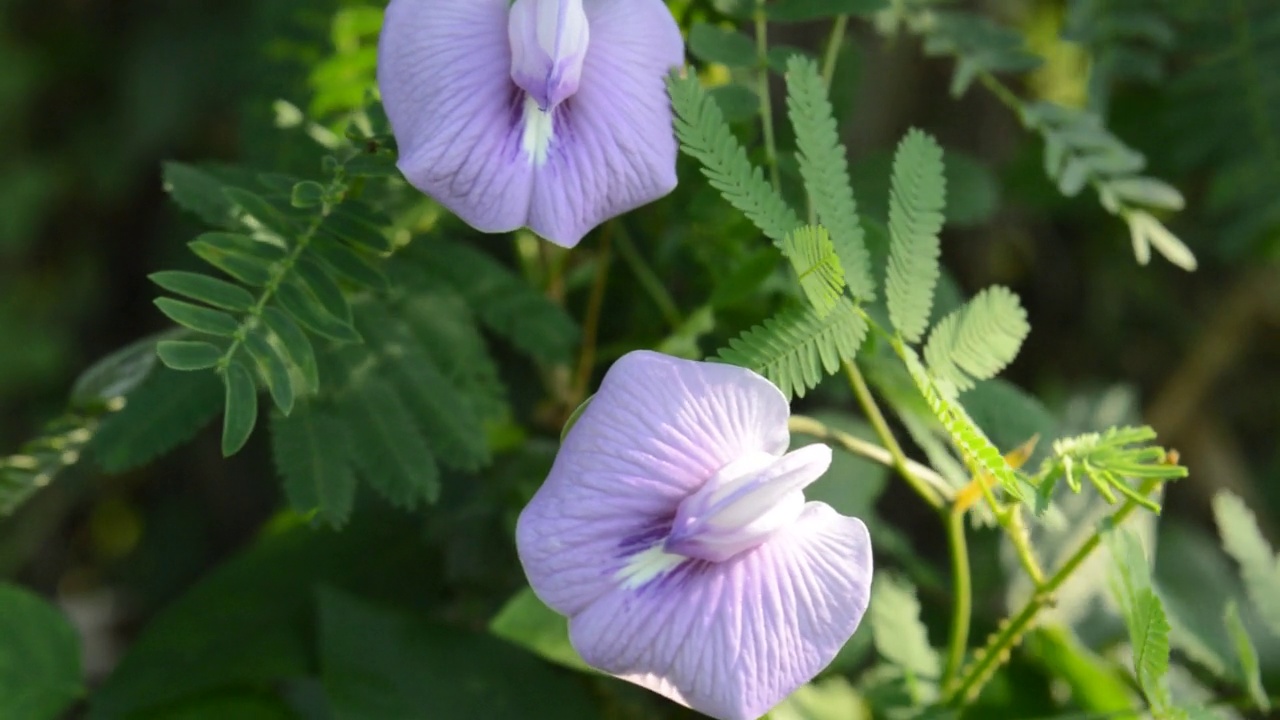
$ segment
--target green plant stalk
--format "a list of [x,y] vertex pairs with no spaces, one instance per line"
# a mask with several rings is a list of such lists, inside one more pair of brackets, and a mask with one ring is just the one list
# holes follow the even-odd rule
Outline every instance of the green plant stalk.
[[[850,453],[869,459],[887,467],[896,469],[894,458],[886,448],[864,440],[853,435],[830,427],[818,420],[807,416],[792,415],[789,421],[789,429],[793,432],[807,435],[822,440],[834,442]],[[907,458],[907,466],[916,477],[935,488],[946,488],[950,486],[945,479],[931,468]]]
[[767,27],[767,18],[765,10],[765,0],[756,0],[754,16],[757,52],[757,90],[760,100],[760,112],[765,145],[766,159],[773,188],[777,192],[781,192],[781,185],[773,120],[768,60]]
[[947,533],[952,565],[953,611],[945,668],[942,678],[942,685],[944,692],[952,686],[963,662],[968,643],[972,612],[972,589],[970,561],[964,524],[965,512],[953,506],[949,511],[943,512]]
[[1045,583],[1044,573],[1032,547],[1020,505],[1014,505],[1005,512],[996,512],[996,518],[1008,536],[1014,548],[1019,561],[1033,583],[1038,592]]
[[[1093,532],[1081,545],[1023,606],[1012,618],[1003,623],[1000,629],[977,655],[955,687],[945,694],[943,704],[955,707],[977,695],[988,680],[995,669],[1008,660],[1009,652],[1031,626],[1040,611],[1053,602],[1053,595],[1101,543],[1101,528]],[[1109,518],[1110,524],[1118,525],[1141,505],[1130,499]],[[1161,479],[1149,479],[1143,483],[1139,492],[1145,497],[1161,484]]]
[[841,46],[842,46],[849,18],[849,15],[840,15],[835,18],[830,35],[827,42],[821,72],[825,87],[829,91],[832,84]]
[[924,482],[913,472],[910,464],[888,425],[861,373],[854,362],[843,361],[843,368],[857,399],[873,428],[892,458],[894,467],[902,478],[932,507],[937,510],[943,510],[947,503],[933,487]]
[[658,308],[672,329],[677,329],[683,324],[684,320],[678,306],[666,289],[662,281],[646,262],[633,243],[625,227],[619,221],[616,225],[614,236],[615,247],[619,254],[630,267],[638,282]]
[[[284,279],[293,269],[298,260],[308,247],[311,240],[331,210],[331,204],[326,200],[320,205],[320,212],[316,214],[304,232],[297,237],[295,245],[284,258],[274,267],[272,276],[268,280],[255,304],[246,311],[246,319],[241,323],[228,348],[216,365],[216,370],[221,376],[225,373],[248,334],[256,327],[267,304],[274,296]],[[336,190],[332,182],[325,192],[326,198]]]

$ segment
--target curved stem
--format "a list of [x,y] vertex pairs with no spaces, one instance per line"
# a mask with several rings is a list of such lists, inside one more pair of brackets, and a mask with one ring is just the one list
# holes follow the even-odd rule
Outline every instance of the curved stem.
[[[793,432],[836,443],[843,449],[853,454],[866,458],[890,468],[896,468],[892,454],[885,448],[829,426],[813,418],[800,415],[792,415],[789,421],[789,429]],[[929,467],[909,459],[905,462],[912,474],[941,492],[945,492],[949,487],[947,480]]]
[[773,189],[780,192],[781,186],[778,165],[776,143],[773,120],[768,59],[767,28],[767,19],[765,9],[765,0],[757,0],[754,15],[757,51],[757,91],[760,101],[760,111],[765,145],[766,159]]
[[953,507],[949,512],[944,512],[952,565],[953,611],[945,669],[942,678],[942,686],[945,691],[953,684],[963,662],[968,643],[972,611],[971,569],[964,523],[965,512]]
[[940,495],[937,489],[925,483],[913,472],[912,465],[903,452],[875,401],[863,376],[854,362],[844,361],[842,365],[857,399],[877,435],[893,459],[892,465],[909,485],[930,505],[941,511],[950,499]]
[[684,321],[677,304],[666,289],[662,281],[647,263],[632,242],[626,229],[621,223],[617,223],[615,235],[615,245],[619,254],[630,267],[640,285],[658,307],[667,323],[674,329],[679,328]]
[[827,42],[821,73],[826,88],[830,90],[838,60],[839,52],[842,45],[848,22],[848,15],[838,15],[834,21],[831,32]]
[[[999,631],[992,637],[966,670],[956,686],[944,695],[943,704],[957,706],[978,694],[996,668],[1008,660],[1010,650],[1030,628],[1040,611],[1053,602],[1053,595],[1101,543],[1102,523],[1024,605],[1017,614],[1002,624]],[[1109,518],[1109,525],[1116,526],[1141,505],[1130,499]],[[1151,479],[1144,482],[1138,492],[1146,497],[1160,484],[1161,480]]]
[[612,258],[611,249],[611,236],[615,222],[610,222],[603,229],[596,260],[597,266],[586,313],[583,323],[583,339],[574,380],[570,390],[570,409],[578,406],[585,399],[595,361],[598,334],[607,279]]

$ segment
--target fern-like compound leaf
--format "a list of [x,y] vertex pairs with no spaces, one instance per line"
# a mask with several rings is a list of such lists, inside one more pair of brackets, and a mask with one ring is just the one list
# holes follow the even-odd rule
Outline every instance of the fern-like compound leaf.
[[731,205],[739,210],[768,237],[780,245],[799,222],[795,213],[765,179],[761,169],[752,165],[744,148],[738,143],[718,106],[705,90],[694,74],[683,77],[671,76],[668,80],[668,87],[676,117],[675,129],[683,151],[700,162],[704,175]]
[[731,340],[728,347],[719,350],[720,360],[755,370],[775,384],[789,397],[802,397],[825,377],[838,371],[843,361],[852,361],[866,336],[868,324],[848,298],[841,298],[834,308],[823,318],[811,308],[799,308],[785,311]]
[[843,294],[845,286],[845,274],[827,230],[820,226],[801,226],[787,236],[783,249],[799,279],[802,289],[820,317],[825,317],[836,305]]
[[890,320],[903,338],[912,343],[919,341],[927,325],[939,272],[940,243],[938,235],[942,227],[945,198],[944,164],[941,147],[928,134],[912,129],[903,139],[894,158],[889,211],[890,251],[886,288]]
[[309,402],[302,404],[289,416],[273,412],[271,427],[273,457],[277,470],[284,480],[285,495],[294,510],[301,513],[316,512],[320,519],[336,528],[345,524],[353,509],[357,485],[355,473],[351,465],[349,438],[342,424],[327,411]]
[[912,379],[934,415],[948,432],[953,443],[968,466],[971,474],[977,476],[984,473],[996,479],[1004,490],[1013,498],[1022,499],[1028,496],[1026,481],[1020,478],[1003,455],[946,388],[940,388],[936,380],[927,370],[914,350],[899,343],[899,349]]
[[951,382],[960,391],[973,387],[974,381],[992,378],[1013,360],[1030,330],[1025,313],[1016,295],[1004,287],[994,286],[981,292],[961,308],[948,315],[933,328],[923,355],[930,371],[935,377]]
[[794,55],[787,63],[788,106],[790,118],[796,134],[800,172],[818,219],[828,231],[845,274],[845,280],[855,297],[862,301],[874,299],[875,284],[870,267],[870,259],[851,186],[845,148],[840,142],[833,110],[817,66],[813,60]]

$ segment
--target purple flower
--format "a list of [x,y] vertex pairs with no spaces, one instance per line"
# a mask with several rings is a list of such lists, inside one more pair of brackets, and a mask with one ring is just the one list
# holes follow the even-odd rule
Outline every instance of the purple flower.
[[400,148],[399,167],[409,181],[474,227],[484,232],[505,232],[524,226],[557,244],[571,247],[600,222],[666,195],[676,186],[676,147],[664,77],[683,62],[683,42],[676,23],[662,0],[514,0],[391,0],[379,45],[378,79],[386,111]]
[[547,605],[569,617],[571,641],[587,663],[722,720],[757,718],[828,665],[857,627],[867,606],[872,574],[869,534],[861,521],[841,516],[824,503],[806,502],[802,490],[828,470],[832,451],[820,444],[788,452],[788,402],[779,390],[755,372],[729,365],[688,361],[650,352],[633,352],[618,360],[565,439],[548,478],[519,517],[517,547],[532,588]]

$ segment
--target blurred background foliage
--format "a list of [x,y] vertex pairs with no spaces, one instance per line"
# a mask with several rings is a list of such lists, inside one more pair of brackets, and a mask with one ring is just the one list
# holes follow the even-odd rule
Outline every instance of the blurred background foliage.
[[[1209,498],[1225,487],[1245,498],[1274,542],[1280,514],[1280,125],[1280,10],[1272,0],[987,0],[958,4],[1017,30],[1044,64],[1008,79],[1023,97],[1091,108],[1187,197],[1187,209],[1167,221],[1201,260],[1194,274],[1160,261],[1138,268],[1124,226],[1087,194],[1065,199],[1044,175],[1042,142],[981,86],[951,96],[953,61],[929,56],[911,33],[855,17],[832,92],[862,212],[884,218],[891,149],[908,126],[924,127],[946,146],[949,196],[944,307],[996,281],[1015,289],[1028,309],[1033,333],[1006,377],[1041,399],[1065,429],[1141,420],[1179,451],[1192,476],[1170,488],[1158,529],[1157,578],[1170,606],[1208,650],[1232,657],[1217,618],[1236,581],[1216,540]],[[87,462],[73,467],[0,526],[0,575],[58,600],[84,638],[84,674],[95,688],[119,666],[93,703],[93,718],[327,717],[326,701],[338,717],[416,717],[413,702],[447,691],[457,717],[536,717],[523,704],[534,694],[558,717],[588,717],[592,702],[614,717],[682,716],[641,691],[592,678],[584,684],[478,632],[522,582],[508,536],[516,513],[549,466],[560,425],[585,389],[565,364],[531,371],[503,341],[495,349],[515,418],[489,430],[497,462],[476,481],[450,484],[437,509],[411,517],[366,498],[344,532],[308,530],[303,519],[285,513],[264,432],[231,460],[221,460],[216,426],[158,462],[112,476]],[[67,408],[67,387],[95,359],[170,325],[154,307],[149,272],[193,265],[184,244],[204,227],[165,196],[162,161],[226,161],[268,171],[316,175],[321,154],[311,138],[336,130],[371,97],[382,2],[353,0],[0,0],[0,338],[0,450],[16,449]],[[610,359],[639,346],[692,355],[710,351],[769,312],[770,299],[752,288],[778,265],[775,250],[738,243],[747,226],[683,160],[678,193],[614,227],[615,269],[605,287],[594,380]],[[876,548],[919,584],[925,620],[940,638],[946,614],[945,543],[917,499],[877,468],[848,460],[858,486],[820,485],[884,527]],[[1037,717],[1052,714],[1070,677],[1059,636],[1037,634],[984,694],[972,717]],[[454,221],[446,229],[513,267],[582,324],[586,319],[601,239],[542,263],[530,238],[480,238]],[[978,637],[1002,617],[1006,581],[995,535],[975,539]],[[757,100],[726,66],[705,66],[728,117],[749,120]],[[846,390],[828,383],[797,406],[860,433]],[[675,0],[670,4],[682,24],[726,24],[731,1]],[[776,25],[772,43],[821,53],[825,23]],[[1087,598],[1059,610],[1085,641],[1102,643],[1121,627],[1086,620]],[[975,414],[1004,450],[1024,441],[1024,425],[1003,436],[998,428],[1006,405],[997,398]],[[804,709],[839,707],[843,694],[822,700],[820,684],[778,717],[849,717]],[[1267,685],[1280,689],[1280,642],[1260,642]],[[836,666],[856,669],[870,647],[865,628]],[[1071,528],[1048,529],[1040,547],[1064,544]],[[503,669],[500,675],[464,659],[484,656]],[[756,132],[750,121],[735,126],[749,143]]]

